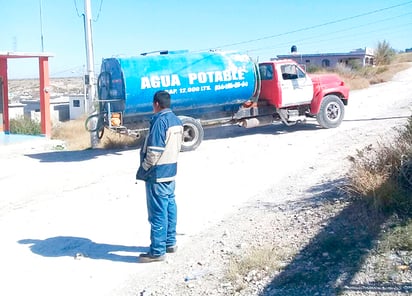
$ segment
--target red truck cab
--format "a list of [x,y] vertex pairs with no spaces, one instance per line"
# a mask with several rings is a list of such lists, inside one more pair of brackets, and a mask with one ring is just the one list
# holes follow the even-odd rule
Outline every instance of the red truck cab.
[[[345,86],[344,82],[336,74],[307,74],[295,61],[287,59],[260,63],[259,70],[261,85],[258,100],[260,105],[268,104],[276,108],[278,112],[284,110],[301,110],[299,115],[316,116],[321,126],[328,128],[338,126],[343,118],[344,109],[343,105],[347,105],[349,93],[349,88]],[[307,105],[307,109],[301,108]]]

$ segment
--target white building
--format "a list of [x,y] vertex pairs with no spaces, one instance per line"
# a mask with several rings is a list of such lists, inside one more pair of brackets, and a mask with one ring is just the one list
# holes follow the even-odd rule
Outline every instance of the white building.
[[288,55],[278,55],[277,58],[280,59],[290,59],[294,60],[298,63],[307,67],[311,66],[315,66],[325,68],[335,68],[338,64],[349,65],[353,65],[353,63],[357,63],[361,66],[369,66],[374,65],[374,50],[370,48],[358,49],[351,51],[347,53],[329,53],[307,54],[302,54],[296,51],[293,51],[297,47],[292,47],[292,53]]

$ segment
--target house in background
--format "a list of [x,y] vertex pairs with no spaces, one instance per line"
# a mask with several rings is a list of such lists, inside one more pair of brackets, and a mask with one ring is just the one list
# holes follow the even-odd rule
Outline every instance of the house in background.
[[[50,106],[50,116],[51,122],[53,126],[65,121],[74,120],[80,118],[86,114],[85,105],[85,95],[76,94],[78,95],[59,96],[51,97],[49,102]],[[40,117],[40,103],[39,99],[21,99],[19,104],[15,104],[16,108],[21,106],[22,110],[18,113],[13,113],[18,115],[12,118],[14,118],[20,115],[24,115],[24,117],[39,121]]]
[[292,46],[291,50],[291,54],[285,55],[277,55],[277,59],[291,59],[302,65],[307,66],[305,67],[313,66],[325,68],[335,68],[338,64],[349,65],[357,64],[361,66],[370,66],[374,65],[374,50],[370,48],[358,49],[345,53],[329,53],[307,54],[302,54],[297,52],[296,46]]

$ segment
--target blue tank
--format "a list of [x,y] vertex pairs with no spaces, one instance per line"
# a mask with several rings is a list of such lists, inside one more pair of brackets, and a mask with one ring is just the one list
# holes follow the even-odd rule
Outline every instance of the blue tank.
[[195,118],[208,119],[234,114],[243,103],[254,96],[257,86],[257,70],[255,64],[248,55],[235,52],[199,52],[195,53],[183,52],[167,52],[159,55],[144,55],[128,57],[120,57],[103,59],[98,84],[98,93],[100,102],[112,101],[111,107],[113,111],[122,112],[125,121],[136,119],[140,119],[153,114],[152,103],[154,93],[159,90],[167,90],[172,96],[172,109],[176,114],[190,116]]

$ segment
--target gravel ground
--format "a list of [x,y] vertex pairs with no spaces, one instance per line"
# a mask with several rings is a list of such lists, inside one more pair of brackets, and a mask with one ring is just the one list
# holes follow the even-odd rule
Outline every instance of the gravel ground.
[[[407,85],[412,73],[411,69],[396,76],[393,82],[373,86],[367,90],[352,92],[345,121],[341,127],[332,131],[330,136],[313,133],[327,133],[331,131],[319,130],[311,132],[309,138],[302,135],[302,126],[290,129],[286,133],[296,133],[300,140],[287,143],[291,147],[298,145],[299,152],[291,152],[284,156],[278,154],[276,146],[264,149],[266,153],[274,153],[280,158],[285,157],[291,161],[289,167],[257,164],[259,173],[269,175],[284,170],[287,174],[281,174],[279,180],[274,174],[271,187],[264,189],[248,181],[249,172],[239,181],[239,186],[253,187],[256,193],[239,208],[235,209],[216,224],[190,239],[190,243],[176,254],[170,255],[166,263],[159,264],[148,277],[130,277],[128,286],[117,291],[122,295],[345,295],[412,295],[412,254],[407,252],[401,254],[394,252],[382,254],[376,251],[380,236],[387,228],[384,218],[372,218],[381,224],[371,226],[369,222],[371,211],[359,203],[350,199],[342,189],[350,166],[346,156],[355,154],[356,149],[390,140],[398,128],[411,113],[412,99],[412,87]],[[229,279],[228,274],[232,262],[255,256],[255,249],[269,250],[276,267],[262,266],[253,268],[245,275]],[[310,152],[300,165],[293,161],[293,153],[305,154],[305,150]],[[258,147],[266,144],[256,140]]]
[[[0,160],[4,169],[0,173],[0,185],[4,193],[0,201],[0,234],[2,238],[0,295],[114,295],[119,296],[196,295],[407,295],[412,293],[411,253],[379,254],[375,251],[385,224],[383,219],[372,228],[368,222],[370,212],[347,197],[341,189],[350,168],[347,157],[365,146],[390,139],[411,114],[412,96],[412,67],[395,77],[394,81],[352,92],[343,124],[335,129],[320,129],[314,120],[292,127],[286,127],[280,124],[254,129],[227,127],[206,130],[204,143],[195,151],[181,154],[176,192],[179,212],[178,231],[179,251],[175,254],[169,254],[165,263],[137,264],[138,254],[147,250],[149,236],[143,183],[135,183],[134,177],[138,162],[138,150],[109,151],[93,150],[72,152],[50,150],[50,143],[0,147]],[[263,266],[253,268],[245,275],[229,280],[226,274],[234,261],[257,256],[254,250],[271,250],[274,268]]]

